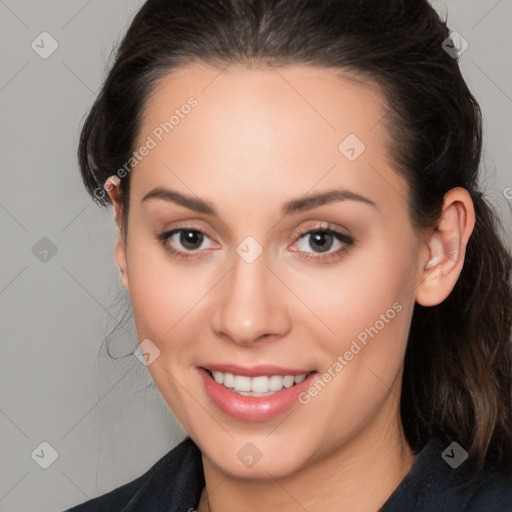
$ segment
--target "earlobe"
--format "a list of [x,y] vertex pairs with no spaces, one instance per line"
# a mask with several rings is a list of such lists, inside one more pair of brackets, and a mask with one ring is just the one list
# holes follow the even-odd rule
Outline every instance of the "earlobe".
[[424,306],[433,306],[441,303],[448,297],[455,285],[463,268],[466,246],[474,227],[475,217],[473,203],[467,190],[458,187],[449,191],[444,198],[441,217],[436,228],[429,237],[426,248],[427,260],[423,263],[423,267],[420,271],[420,280],[416,290],[416,302]]

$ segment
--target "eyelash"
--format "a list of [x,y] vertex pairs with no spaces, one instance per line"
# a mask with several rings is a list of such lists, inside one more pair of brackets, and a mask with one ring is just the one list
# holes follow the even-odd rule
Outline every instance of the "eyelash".
[[[336,251],[329,253],[314,253],[308,252],[300,256],[307,261],[312,260],[319,260],[325,262],[340,258],[350,247],[355,244],[355,240],[351,237],[323,224],[318,224],[312,227],[309,227],[305,230],[294,233],[287,242],[298,241],[307,236],[317,233],[325,233],[333,235],[338,241],[344,244],[341,248]],[[168,241],[174,234],[182,232],[191,232],[200,233],[209,238],[211,238],[201,230],[194,227],[181,227],[171,230],[156,234],[156,238],[165,251],[176,258],[192,258],[201,257],[201,251],[198,250],[187,252],[175,249],[169,246]],[[297,253],[302,254],[302,251],[297,251]]]

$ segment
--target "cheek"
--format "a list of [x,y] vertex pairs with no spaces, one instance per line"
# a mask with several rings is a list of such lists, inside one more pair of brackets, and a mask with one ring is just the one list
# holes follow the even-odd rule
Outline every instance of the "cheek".
[[[145,249],[132,250],[128,249],[128,271],[130,295],[139,338],[146,337],[157,340],[162,340],[169,332],[192,308],[200,296],[201,291],[198,287],[198,281],[194,278],[180,266],[172,262],[170,257],[153,241],[149,241]],[[132,247],[137,247],[136,237],[132,236]]]
[[357,380],[362,389],[368,387],[368,378],[376,384],[372,371],[384,381],[390,383],[401,366],[406,345],[412,308],[411,304],[400,299],[400,290],[389,286],[387,282],[383,281],[360,287],[358,291],[349,292],[345,290],[331,294],[331,301],[325,304],[323,319],[335,333],[328,337],[317,337],[319,344],[327,355],[323,362],[330,368],[338,361],[344,366],[338,366],[338,371],[342,370],[348,380],[352,381]]
[[[322,322],[312,316],[308,324],[312,332],[312,338],[317,340],[317,349],[324,354],[322,372],[330,368],[332,373],[343,376],[333,388],[340,386],[338,392],[344,395],[350,391],[351,396],[369,393],[376,396],[393,382],[402,365],[414,304],[415,249],[412,241],[401,237],[382,236],[374,239],[371,247],[362,248],[344,262],[323,274],[320,280],[310,272],[302,277],[297,291],[318,315]],[[357,406],[358,398],[353,405]]]
[[184,374],[197,360],[200,341],[211,337],[209,318],[212,314],[212,300],[215,285],[226,270],[198,264],[193,266],[189,263],[177,261],[153,243],[154,247],[143,250],[128,251],[128,268],[130,293],[136,329],[139,340],[149,339],[158,347],[160,354],[157,364],[151,364],[148,368],[158,386],[162,389],[167,389],[166,397],[172,388],[179,392],[179,386],[173,386],[173,380],[165,370],[182,380]]
[[[393,264],[392,256],[386,256],[381,252],[381,266],[354,268],[343,277],[341,272],[337,279],[333,276],[324,292],[315,294],[317,311],[321,311],[322,319],[336,334],[319,336],[320,330],[327,332],[317,320],[308,324],[311,329],[310,338],[317,341],[311,348],[321,355],[320,377],[327,383],[317,398],[311,399],[317,417],[329,423],[346,425],[344,433],[361,428],[360,422],[369,420],[381,406],[398,379],[403,362],[414,301],[412,296],[404,297],[407,279],[403,274],[404,266],[397,272],[383,272],[383,268]],[[338,404],[334,408],[328,404]]]
[[[201,307],[201,298],[205,296],[206,290],[207,278],[199,273],[192,273],[186,270],[184,265],[172,262],[169,256],[153,242],[153,246],[143,250],[128,250],[128,268],[130,293],[136,328],[139,340],[149,339],[159,348],[159,356],[147,368],[166,402],[180,420],[185,422],[187,430],[191,428],[187,416],[187,405],[190,399],[180,384],[186,381],[188,371],[194,357],[194,344],[189,342],[194,338],[199,337],[198,327],[205,323],[198,318],[205,314]],[[137,246],[133,235],[133,248]]]
[[289,282],[293,282],[293,290],[303,301],[308,308],[302,308],[309,325],[317,325],[333,338],[339,340],[350,340],[362,333],[362,339],[366,328],[376,325],[379,331],[387,330],[390,325],[400,323],[400,315],[397,311],[414,300],[414,273],[416,268],[412,250],[404,251],[408,256],[397,261],[394,244],[374,243],[372,247],[362,248],[355,251],[337,265],[328,269],[308,268],[289,276]]

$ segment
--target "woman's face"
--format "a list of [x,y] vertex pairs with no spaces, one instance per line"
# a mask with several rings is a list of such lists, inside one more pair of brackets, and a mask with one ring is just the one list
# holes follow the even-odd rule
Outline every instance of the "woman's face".
[[[229,67],[223,70],[197,65],[183,68],[164,78],[148,101],[136,145],[139,156],[132,173],[126,254],[120,241],[116,248],[116,259],[125,273],[123,283],[131,295],[138,336],[149,356],[149,370],[162,395],[181,424],[213,464],[232,475],[262,477],[286,475],[357,443],[369,447],[399,434],[399,403],[402,367],[415,296],[426,256],[408,217],[406,183],[392,168],[386,153],[385,102],[376,90],[346,81],[330,70],[300,66],[272,69]],[[261,396],[248,396],[238,392],[257,389]]]

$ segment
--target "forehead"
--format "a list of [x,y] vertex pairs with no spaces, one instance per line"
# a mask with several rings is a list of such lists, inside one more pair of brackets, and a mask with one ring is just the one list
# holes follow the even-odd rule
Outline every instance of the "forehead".
[[381,120],[387,110],[384,99],[375,83],[368,80],[353,81],[353,77],[339,70],[301,65],[292,65],[285,67],[250,67],[239,64],[225,67],[221,69],[198,63],[192,63],[166,74],[158,80],[146,102],[144,110],[143,132],[149,132],[184,106],[191,97],[195,98],[198,104],[193,113],[198,114],[212,128],[237,126],[236,137],[244,136],[243,128],[247,128],[253,132],[259,126],[276,138],[271,128],[285,126],[293,128],[293,121],[301,121],[295,128],[305,133],[320,132],[319,135],[330,138],[335,134],[335,139],[350,131],[362,134]]
[[156,181],[176,182],[176,176],[184,176],[207,196],[206,178],[211,186],[245,184],[245,189],[255,191],[264,183],[286,190],[305,193],[322,178],[324,186],[341,184],[361,189],[362,182],[376,194],[389,191],[384,190],[397,176],[382,178],[391,171],[385,146],[388,134],[382,121],[387,111],[385,100],[374,83],[356,83],[341,74],[339,70],[297,65],[277,68],[235,65],[219,68],[196,63],[175,70],[161,78],[146,101],[136,147],[141,147],[151,138],[152,148],[133,172],[134,193],[142,196]]

